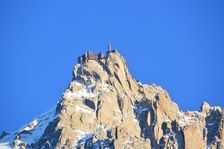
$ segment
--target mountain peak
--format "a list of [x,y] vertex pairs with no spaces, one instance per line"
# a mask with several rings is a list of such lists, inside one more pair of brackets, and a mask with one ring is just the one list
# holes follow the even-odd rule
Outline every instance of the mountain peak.
[[117,50],[113,50],[107,52],[106,56],[99,58],[97,58],[97,54],[90,52],[85,53],[82,57],[86,57],[81,60],[79,64],[75,65],[75,67],[73,72],[74,76],[74,80],[78,81],[84,84],[84,85],[88,85],[93,84],[97,82],[106,83],[110,82],[112,78],[116,79],[122,87],[123,86],[129,85],[130,88],[130,81],[134,81],[129,72],[127,66],[125,59],[119,54]]
[[224,128],[224,110],[219,107],[212,107],[205,103],[203,104],[201,112],[194,111],[180,112],[178,105],[171,100],[169,95],[161,86],[143,84],[133,78],[129,72],[126,61],[117,50],[113,50],[109,44],[107,53],[104,55],[102,51],[98,54],[91,52],[87,52],[78,58],[78,64],[75,65],[73,71],[73,79],[64,93],[62,97],[55,107],[48,112],[40,116],[23,128],[13,133],[3,133],[0,136],[0,148],[25,148],[29,149],[52,148],[142,148],[166,148],[170,149],[179,148],[212,148],[216,146],[218,148],[223,148]]

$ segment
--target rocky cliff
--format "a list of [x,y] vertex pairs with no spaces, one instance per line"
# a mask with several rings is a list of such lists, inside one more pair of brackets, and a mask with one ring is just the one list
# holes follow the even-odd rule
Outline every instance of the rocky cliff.
[[165,90],[158,86],[153,84],[149,85],[136,81],[129,73],[125,59],[116,51],[107,54],[105,58],[98,61],[94,60],[90,60],[81,64],[76,64],[73,70],[73,80],[65,91],[61,99],[56,106],[44,114],[38,117],[18,131],[12,133],[2,132],[0,135],[0,149],[14,148],[19,149],[41,149],[54,148],[59,149],[82,148],[129,148],[180,149],[224,149],[224,110],[219,107],[210,107],[208,103],[203,103],[200,111],[193,111],[181,112],[176,104],[170,99],[169,95]]

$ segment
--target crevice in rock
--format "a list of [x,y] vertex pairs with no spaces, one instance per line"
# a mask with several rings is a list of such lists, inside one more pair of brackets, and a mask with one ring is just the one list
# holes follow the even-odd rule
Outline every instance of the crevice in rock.
[[176,140],[178,147],[178,149],[184,149],[185,147],[184,134],[183,130],[179,128],[178,123],[175,121],[177,120],[173,121],[171,124],[172,128],[172,130],[175,134]]
[[134,112],[137,120],[139,121],[139,125],[141,129],[141,134],[139,135],[145,139],[149,139],[150,137],[150,127],[147,121],[149,110],[150,112],[150,104],[147,100],[143,100],[141,101],[136,101],[135,104]]
[[115,139],[118,139],[118,128],[116,126],[115,131]]
[[120,96],[117,97],[117,102],[120,110],[123,115],[123,105],[124,107],[123,103],[124,105],[122,97]]
[[85,99],[84,102],[85,105],[94,110],[95,110],[95,103],[92,101],[88,99]]
[[205,119],[206,123],[207,133],[207,144],[212,143],[214,140],[215,142],[215,137],[219,137],[219,129],[220,123],[222,119],[221,116],[221,112],[219,110],[215,109],[213,111],[212,109],[208,115],[207,115]]
[[107,80],[106,83],[112,86],[113,85],[111,81],[109,80]]
[[150,136],[151,146],[155,148],[157,148],[157,141],[156,139],[154,129],[155,131],[155,126],[157,122],[157,107],[155,103],[156,102],[150,102],[150,118],[151,116],[150,123]]
[[131,85],[130,80],[127,80],[128,85],[130,90],[132,91],[132,89]]
[[97,119],[99,119],[99,111],[101,107],[101,101],[99,99],[97,102],[96,115]]
[[116,78],[122,87],[123,87],[122,83],[118,75],[116,74],[118,73],[114,73],[115,78]]
[[115,63],[115,67],[116,65],[119,69],[120,67],[118,63],[117,63]]
[[100,78],[99,74],[98,74],[94,72],[93,75],[93,76],[96,80],[100,80]]

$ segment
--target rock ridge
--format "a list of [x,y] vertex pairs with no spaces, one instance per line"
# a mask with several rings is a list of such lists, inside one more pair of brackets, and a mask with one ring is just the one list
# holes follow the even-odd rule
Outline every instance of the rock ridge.
[[106,55],[103,59],[89,60],[84,63],[79,63],[74,66],[73,73],[73,79],[64,93],[57,105],[48,112],[40,116],[25,127],[11,134],[4,132],[0,135],[0,148],[36,149],[49,148],[63,149],[78,148],[125,148],[184,149],[220,149],[224,148],[224,110],[220,107],[212,107],[207,103],[203,103],[200,111],[193,111],[181,112],[177,104],[172,101],[168,93],[162,88],[154,84],[148,85],[135,80],[130,73],[126,61],[116,49]]

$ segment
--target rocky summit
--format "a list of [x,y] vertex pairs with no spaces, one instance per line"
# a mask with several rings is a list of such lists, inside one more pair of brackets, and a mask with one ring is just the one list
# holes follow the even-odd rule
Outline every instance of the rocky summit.
[[220,107],[212,107],[207,103],[203,103],[200,111],[193,111],[181,112],[177,104],[171,100],[168,93],[162,88],[154,84],[144,84],[135,80],[129,72],[125,59],[115,50],[110,50],[111,46],[105,56],[101,52],[98,56],[90,51],[79,58],[79,63],[74,66],[73,73],[73,80],[64,92],[62,97],[55,107],[35,119],[31,122],[15,132],[11,133],[5,131],[0,134],[0,149],[7,149],[11,148],[20,149],[72,149],[76,148],[81,149],[87,148],[92,149],[105,148],[130,149],[128,148],[141,149],[145,148],[152,149],[224,149],[224,110]]

